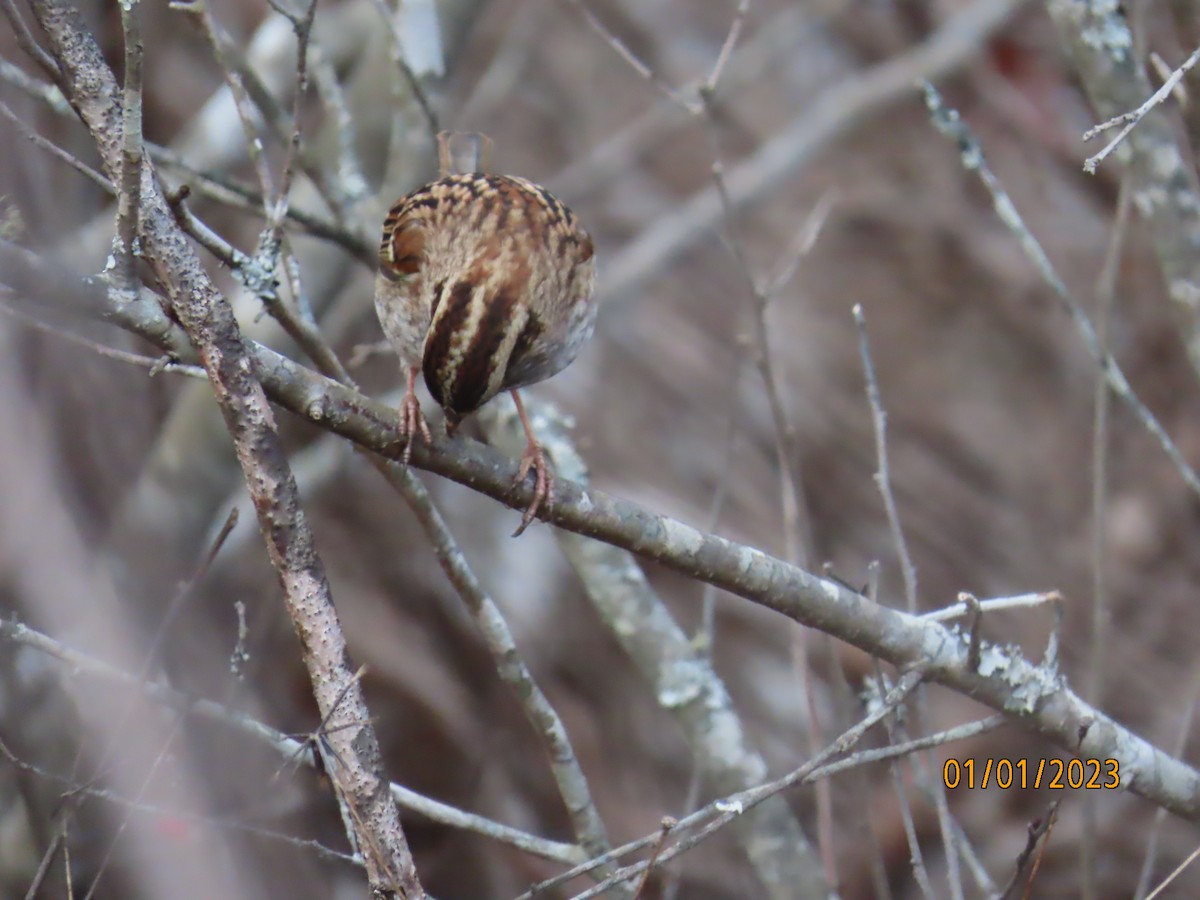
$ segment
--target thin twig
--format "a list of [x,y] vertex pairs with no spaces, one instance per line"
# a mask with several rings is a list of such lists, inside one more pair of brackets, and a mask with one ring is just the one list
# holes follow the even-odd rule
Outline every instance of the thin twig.
[[[1110,394],[1103,372],[1097,370],[1093,386],[1091,549],[1091,636],[1085,696],[1098,707],[1104,704],[1105,675],[1109,669],[1108,650],[1111,621],[1106,574],[1109,489],[1109,466],[1108,462]],[[1122,177],[1116,212],[1100,274],[1095,289],[1097,313],[1097,338],[1103,352],[1109,353],[1109,325],[1131,205],[1131,178]],[[1098,843],[1099,798],[1092,792],[1085,792],[1080,857],[1082,894],[1086,899],[1098,896],[1096,880],[1096,854]]]
[[325,108],[333,113],[338,150],[336,173],[335,177],[340,196],[350,211],[370,195],[370,188],[358,154],[356,141],[357,127],[334,66],[326,57],[319,44],[310,36],[309,55],[317,92]]
[[55,59],[38,44],[21,17],[12,0],[0,0],[0,8],[9,22],[19,47],[57,84],[62,84],[62,72]]
[[280,177],[278,193],[268,210],[267,222],[275,247],[280,244],[282,236],[282,224],[290,204],[290,194],[301,143],[301,115],[308,77],[308,54],[310,38],[318,0],[308,0],[307,10],[301,15],[285,12],[278,0],[272,0],[272,7],[285,16],[292,24],[297,44],[297,57],[292,116],[292,124]]
[[217,23],[206,0],[196,0],[180,8],[196,17],[211,47],[235,106],[243,133],[244,144],[257,177],[264,200],[274,195],[271,177],[265,156],[262,140],[258,133],[254,108],[241,73],[230,58],[232,51],[231,42]]
[[470,612],[491,655],[501,680],[511,690],[538,737],[544,744],[552,773],[579,843],[592,856],[603,855],[611,850],[605,828],[590,794],[588,784],[563,723],[522,658],[502,613],[480,583],[451,532],[420,481],[406,467],[374,457],[376,467],[414,512],[432,547],[440,565],[461,600]]
[[186,201],[190,195],[190,189],[185,185],[166,198],[177,225],[201,246],[232,271],[241,272],[249,265],[251,259],[193,214]]
[[[104,851],[92,874],[91,882],[83,900],[92,900],[120,845],[122,836],[127,829],[135,813],[134,805],[125,806],[113,834],[105,836]],[[168,727],[162,743],[150,764],[143,773],[135,795],[132,799],[132,804],[140,804],[144,795],[149,789],[159,768],[167,757],[180,733],[183,722],[183,716],[177,716]],[[114,730],[113,736],[115,737],[121,732]],[[109,751],[115,748],[115,743]]]
[[1200,858],[1200,847],[1197,847],[1170,873],[1164,879],[1161,883],[1157,885],[1153,891],[1145,897],[1145,900],[1154,900],[1160,896],[1166,889],[1174,881],[1198,858]]
[[[180,171],[189,178],[195,191],[217,202],[266,217],[267,202],[261,192],[232,177],[202,172],[180,157],[173,150],[150,143],[147,147],[150,157],[160,164]],[[377,251],[370,241],[340,225],[319,215],[289,206],[285,218],[302,228],[305,232],[340,245],[360,262],[373,269],[377,261]]]
[[[981,612],[992,612],[1002,610],[1033,607],[1061,601],[1061,594],[1053,592],[1034,593],[976,601]],[[920,618],[927,621],[945,621],[970,615],[974,612],[974,606],[960,597],[959,602],[938,610],[923,613]]]
[[[917,833],[908,791],[904,783],[899,756],[890,761],[888,773],[898,806],[906,842],[909,852],[909,860],[915,881],[927,900],[933,896],[932,886]],[[869,699],[870,703],[878,703],[880,698],[886,696],[891,688],[890,680],[878,659],[872,661],[873,677],[866,684],[873,691]],[[880,568],[875,566],[867,595],[872,602],[878,602],[878,593]],[[887,718],[884,722],[889,744],[895,745],[899,742],[895,724]]]
[[[50,871],[50,867],[57,855],[60,848],[64,850],[64,858],[67,850],[66,831],[67,819],[74,815],[76,804],[71,799],[62,804],[56,816],[56,820],[61,823],[61,827],[56,827],[48,842],[37,869],[24,896],[24,900],[36,900]],[[19,760],[0,740],[0,755],[7,759],[13,766],[24,771],[29,771],[33,768]],[[64,864],[69,874],[69,866],[65,858]]]
[[59,146],[43,137],[31,128],[13,112],[8,105],[0,100],[0,113],[17,127],[26,138],[39,148],[65,163],[93,182],[112,197],[117,195],[116,187],[106,177]]
[[726,187],[722,165],[717,155],[715,123],[708,105],[710,99],[706,93],[704,99],[713,147],[712,175],[724,213],[724,224],[728,234],[728,246],[747,285],[747,292],[751,302],[751,317],[754,334],[752,356],[762,381],[771,414],[780,479],[784,545],[784,557],[802,567],[807,564],[811,548],[810,525],[805,508],[796,434],[784,406],[771,350],[766,317],[769,298],[759,285],[752,271],[736,225],[734,208]]
[[[237,711],[210,700],[198,699],[175,690],[160,682],[139,681],[131,674],[69,647],[42,633],[16,622],[0,619],[0,638],[32,648],[64,663],[68,675],[107,680],[138,691],[167,706],[231,728],[272,749],[284,759],[301,761],[311,769],[314,764],[311,753],[306,752],[307,745]],[[408,810],[435,823],[476,833],[544,859],[569,865],[578,863],[583,855],[579,847],[542,838],[433,800],[393,782],[390,787],[394,799]]]
[[[755,805],[793,786],[816,778],[816,770],[827,760],[844,752],[856,744],[869,729],[892,713],[923,680],[923,675],[919,669],[904,674],[878,706],[815,757],[785,776],[776,780],[733,796],[717,800],[676,825],[675,832],[683,831],[710,815],[715,816],[699,832],[674,844],[657,855],[652,864],[659,865],[694,847]],[[583,900],[600,895],[614,885],[634,877],[652,865],[648,860],[625,867],[593,888],[576,895],[575,900]]]
[[859,334],[859,348],[865,377],[867,398],[870,406],[875,437],[877,470],[874,479],[883,501],[889,529],[902,573],[907,611],[912,614],[917,613],[917,576],[900,520],[891,484],[889,458],[887,447],[887,415],[884,409],[870,349],[865,317],[861,304],[853,306],[853,314]]
[[651,872],[665,844],[667,837],[673,828],[678,824],[678,820],[673,817],[668,816],[663,818],[658,839],[655,844],[647,865],[633,893],[634,900],[639,900],[646,887]]
[[1000,895],[1002,900],[1014,897],[1017,889],[1022,886],[1021,879],[1028,870],[1029,874],[1024,883],[1023,900],[1028,897],[1028,891],[1033,882],[1045,844],[1048,839],[1057,814],[1058,800],[1048,804],[1045,814],[1028,825],[1026,844],[1016,861],[1013,874]]
[[1045,282],[1061,300],[1080,334],[1086,349],[1105,376],[1112,391],[1125,402],[1145,429],[1155,438],[1190,490],[1200,496],[1200,477],[1187,461],[1182,452],[1146,405],[1140,400],[1113,356],[1104,350],[1094,327],[1082,307],[1070,292],[1055,270],[1040,244],[1025,224],[1011,199],[987,164],[980,145],[956,110],[946,106],[932,84],[926,82],[923,86],[927,104],[935,127],[958,145],[964,168],[977,174],[992,196],[996,211],[1002,221],[1017,238],[1023,251],[1035,266]]
[[[865,316],[860,303],[853,306],[853,314],[859,334],[860,350],[875,438],[877,469],[874,478],[883,502],[889,530],[901,569],[908,612],[916,615],[918,603],[918,588],[917,575],[901,522],[891,480],[887,436],[887,418],[870,348]],[[952,896],[958,900],[962,897],[961,876],[952,820],[941,783],[931,778],[929,760],[922,753],[914,762],[914,771],[922,787],[933,798],[945,851],[947,867],[946,877]],[[913,850],[914,873],[923,889],[931,888],[915,836],[910,833],[910,845]],[[967,667],[973,672],[979,667],[980,637],[977,629],[972,631],[967,654]],[[916,704],[918,720],[928,717],[927,705],[922,694]],[[899,778],[899,766],[894,766],[893,771],[897,791],[902,792],[904,787]],[[910,817],[906,815],[906,830],[911,828]],[[903,727],[897,724],[896,730],[903,733]],[[891,736],[893,726],[888,725]]]
[[1163,102],[1171,93],[1184,76],[1200,59],[1200,48],[1197,48],[1180,67],[1174,70],[1155,93],[1136,109],[1115,117],[1088,130],[1082,138],[1086,143],[1101,133],[1119,125],[1124,125],[1120,132],[1098,153],[1086,160],[1083,165],[1084,172],[1094,174],[1099,164],[1119,145],[1150,111]]
[[29,96],[43,104],[59,116],[74,120],[75,114],[57,84],[47,83],[31,76],[8,60],[0,57],[0,79],[14,86]]
[[38,319],[13,306],[0,301],[0,312],[15,317],[27,326],[86,348],[106,358],[148,369],[152,376],[162,372],[168,372],[206,381],[207,376],[202,367],[178,363],[169,354],[156,357],[133,353],[108,346],[92,339]]
[[564,0],[579,11],[590,28],[594,31],[642,78],[674,102],[694,114],[701,112],[701,104],[696,100],[687,98],[679,91],[657,75],[650,66],[637,57],[629,47],[600,21],[583,0]]
[[[337,861],[361,868],[363,864],[361,858],[333,849],[316,840],[304,839],[237,820],[198,814],[188,809],[162,806],[128,799],[109,789],[96,788],[77,782],[19,758],[0,739],[0,756],[11,765],[40,779],[63,787],[65,796],[64,811],[70,810],[72,800],[84,797],[118,805],[128,810],[148,815],[160,819],[167,817],[182,819],[190,823],[208,826],[216,830],[230,830],[273,841],[330,860]],[[63,844],[64,832],[59,828],[49,850]],[[40,884],[39,878],[35,877],[25,900],[34,900],[33,890]]]
[[720,79],[731,56],[734,48],[740,36],[749,8],[749,0],[739,0],[734,16],[713,68],[703,87],[703,91],[711,95],[715,94]]
[[421,79],[410,66],[404,52],[404,40],[398,29],[395,17],[396,13],[389,8],[385,0],[372,0],[384,23],[390,38],[392,60],[401,79],[407,86],[425,118],[431,139],[436,143],[436,137],[442,130],[438,115],[425,89]]

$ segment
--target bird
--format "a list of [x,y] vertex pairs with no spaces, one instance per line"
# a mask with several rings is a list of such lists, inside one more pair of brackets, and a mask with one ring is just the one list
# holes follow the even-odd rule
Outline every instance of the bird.
[[504,390],[511,393],[527,440],[515,482],[520,483],[534,472],[534,494],[514,535],[522,534],[541,509],[553,502],[553,484],[544,451],[534,432],[517,389],[548,379],[570,365],[593,332],[597,310],[595,244],[574,213],[542,186],[519,176],[471,172],[444,175],[400,198],[390,209],[383,224],[374,300],[381,327],[406,370],[406,389],[399,408],[401,437],[407,441],[404,458],[407,464],[415,440],[433,441],[415,390],[420,372],[433,398],[444,409],[447,433],[452,434],[460,421]]

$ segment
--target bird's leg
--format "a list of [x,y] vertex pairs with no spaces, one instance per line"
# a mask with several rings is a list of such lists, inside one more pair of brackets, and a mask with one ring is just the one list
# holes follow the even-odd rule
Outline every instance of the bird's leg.
[[517,390],[511,390],[511,394],[527,439],[527,444],[522,456],[515,483],[522,483],[532,469],[535,476],[534,496],[524,512],[519,526],[512,536],[516,537],[523,533],[541,508],[550,506],[553,501],[553,485],[547,460],[543,449],[537,440]]
[[432,444],[432,437],[417,397],[415,383],[419,368],[409,366],[406,390],[399,407],[400,435],[407,440],[403,456],[403,462],[407,466],[410,460],[413,442],[419,437],[424,440],[427,445]]

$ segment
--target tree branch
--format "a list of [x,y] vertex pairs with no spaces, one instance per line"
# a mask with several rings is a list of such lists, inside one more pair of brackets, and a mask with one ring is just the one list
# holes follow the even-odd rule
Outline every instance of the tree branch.
[[[1078,697],[1056,671],[1030,662],[1016,648],[981,642],[981,666],[969,665],[969,640],[958,629],[945,627],[933,616],[915,616],[877,604],[839,583],[807,572],[751,547],[710,534],[627,501],[561,478],[556,479],[555,504],[541,516],[556,526],[622,548],[823,631],[899,668],[922,664],[927,681],[939,683],[1008,715],[1010,721],[1079,756],[1119,760],[1121,786],[1187,819],[1200,821],[1200,773],[1139,737]],[[373,452],[396,459],[402,450],[395,410],[328,379],[263,346],[251,343],[247,348],[266,394],[282,407]],[[442,438],[430,446],[414,445],[410,464],[468,486],[518,511],[529,506],[532,487],[514,483],[518,462],[482,444],[461,438]],[[102,307],[91,311],[145,337],[171,330],[164,312],[141,308],[138,316]],[[81,296],[96,302],[96,291]]]
[[[228,301],[216,290],[175,219],[149,165],[140,166],[140,236],[144,255],[167,288],[173,312],[200,354],[235,447],[284,596],[302,646],[318,706],[329,726],[327,741],[334,759],[328,769],[352,813],[354,842],[366,861],[369,881],[376,892],[407,898],[424,897],[394,803],[383,778],[379,748],[359,684],[355,681],[322,562],[318,556],[275,425],[274,417]],[[120,185],[123,155],[120,90],[96,43],[75,8],[59,0],[31,0],[33,11],[63,72],[64,89],[92,135],[109,179]]]

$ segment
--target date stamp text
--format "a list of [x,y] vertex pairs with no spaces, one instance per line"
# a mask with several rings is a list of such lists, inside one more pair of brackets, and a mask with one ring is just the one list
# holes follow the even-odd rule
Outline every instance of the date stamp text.
[[1121,783],[1119,763],[1117,759],[1075,758],[1067,760],[1052,758],[1043,759],[970,757],[959,759],[951,757],[943,765],[943,783],[947,789],[985,789],[992,787],[1003,789],[1039,789],[1045,787],[1052,790],[1075,789],[1101,790],[1119,788]]

